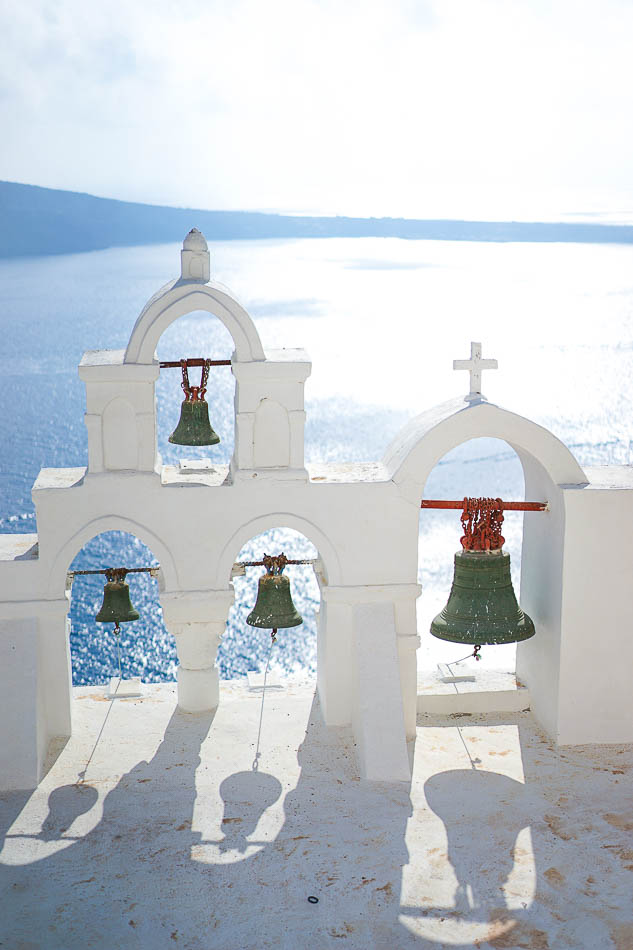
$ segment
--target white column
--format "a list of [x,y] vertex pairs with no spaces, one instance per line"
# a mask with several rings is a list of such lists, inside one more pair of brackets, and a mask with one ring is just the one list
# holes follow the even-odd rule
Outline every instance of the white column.
[[384,781],[404,781],[410,778],[406,741],[415,737],[417,694],[417,669],[415,652],[419,645],[416,626],[415,602],[421,590],[418,584],[396,584],[340,587],[322,586],[322,602],[318,634],[318,688],[325,721],[330,726],[351,724],[357,744],[361,772],[365,778]]
[[167,628],[175,637],[179,663],[177,676],[179,709],[191,713],[209,711],[217,708],[219,701],[219,677],[215,661],[220,640],[224,631],[228,613],[234,599],[233,590],[218,591],[199,591],[162,593],[161,598],[164,621]]
[[71,735],[71,698],[70,656],[66,620],[69,602],[64,598],[56,601],[9,602],[0,605],[0,683],[3,699],[3,713],[0,719],[0,791],[35,788],[40,781],[51,738]]

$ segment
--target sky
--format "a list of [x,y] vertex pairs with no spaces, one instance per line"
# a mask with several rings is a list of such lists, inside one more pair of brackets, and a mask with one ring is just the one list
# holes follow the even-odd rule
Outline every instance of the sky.
[[127,200],[201,208],[271,210],[300,213],[537,220],[586,216],[633,222],[633,0],[241,0],[96,0],[0,0],[0,178]]

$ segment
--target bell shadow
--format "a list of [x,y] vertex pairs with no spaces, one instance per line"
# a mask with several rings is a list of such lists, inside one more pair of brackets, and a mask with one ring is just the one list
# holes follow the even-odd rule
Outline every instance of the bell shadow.
[[443,913],[467,914],[472,919],[487,919],[491,907],[499,908],[500,894],[514,868],[516,840],[520,831],[530,825],[531,819],[525,785],[502,774],[474,769],[457,769],[438,773],[428,779],[424,786],[425,798],[430,808],[444,823],[447,839],[447,857],[457,880],[453,906],[441,909]]
[[[447,939],[452,947],[465,949],[474,946],[516,947],[551,950],[533,899],[534,873],[529,877],[530,885],[520,907],[510,906],[505,895],[512,891],[511,876],[518,866],[536,873],[536,882],[540,872],[535,857],[518,844],[518,837],[525,828],[531,830],[542,808],[537,777],[525,773],[525,782],[518,781],[506,775],[475,766],[476,758],[469,769],[449,769],[432,775],[424,784],[424,802],[443,823],[446,836],[446,861],[435,862],[429,857],[429,873],[432,877],[454,875],[455,883],[452,899],[441,905],[429,906],[403,906],[402,910],[419,934],[428,928],[429,932],[444,934],[444,939],[423,944],[429,947],[444,947]],[[486,716],[468,723],[484,728],[520,724],[521,714]],[[455,728],[457,723],[439,715],[426,724],[436,727]],[[519,739],[523,756],[522,734],[519,728]],[[512,905],[518,904],[515,890]],[[519,888],[527,885],[524,878]]]
[[[0,867],[0,902],[3,908],[0,941],[62,950],[107,945],[133,950],[174,945],[255,950],[268,946],[287,947],[339,947],[343,938],[348,948],[428,948],[440,946],[414,934],[400,923],[403,867],[410,861],[404,837],[412,810],[408,785],[361,781],[356,769],[351,733],[325,727],[315,698],[298,755],[300,771],[296,786],[287,791],[276,776],[265,771],[235,772],[218,784],[224,813],[212,806],[206,834],[192,830],[192,821],[205,823],[204,799],[197,804],[196,771],[205,795],[214,794],[214,774],[223,774],[213,755],[206,756],[200,772],[202,742],[213,742],[212,715],[173,714],[153,757],[131,767],[105,796],[95,799],[106,757],[102,746],[86,782],[53,790],[39,835],[32,836],[18,858]],[[96,819],[100,804],[103,812],[89,832],[81,834],[93,813]],[[125,737],[105,733],[101,741],[125,742]]]
[[222,830],[225,837],[218,843],[221,851],[235,850],[242,853],[248,849],[250,842],[246,839],[253,834],[264,812],[278,800],[282,792],[282,786],[278,779],[268,773],[252,770],[236,773],[223,780],[219,788],[220,795],[224,802],[224,816],[222,820]]
[[[53,789],[48,800],[48,812],[38,835],[8,836],[26,839],[17,860],[11,853],[0,867],[0,904],[3,908],[0,937],[9,946],[31,946],[57,950],[109,944],[123,948],[167,945],[160,921],[171,914],[172,932],[187,930],[187,908],[167,899],[173,882],[188,867],[198,879],[199,870],[190,860],[191,847],[201,838],[190,829],[196,796],[195,773],[200,763],[200,747],[210,731],[214,713],[191,715],[175,710],[153,758],[136,763],[102,799],[102,817],[86,834],[77,833],[74,823],[98,804],[99,771],[92,766],[94,778]],[[200,883],[190,879],[185,883],[197,893]],[[101,739],[101,757],[110,736],[107,732]],[[50,845],[60,846],[51,854]]]
[[[630,879],[623,867],[632,854],[625,829],[630,829],[630,789],[617,778],[633,765],[630,748],[614,749],[622,768],[605,767],[606,749],[556,747],[527,712],[473,717],[469,724],[483,729],[513,726],[517,729],[523,777],[521,782],[500,773],[478,768],[445,770],[429,777],[423,786],[425,803],[443,822],[447,843],[447,866],[456,879],[453,899],[432,907],[402,907],[418,933],[424,933],[426,919],[429,932],[437,932],[439,923],[451,947],[493,946],[550,950],[561,945],[586,950],[628,940],[633,926],[626,917]],[[428,725],[455,729],[456,723],[440,716]],[[517,838],[527,828],[530,837]]]
[[76,783],[55,788],[50,794],[48,801],[48,813],[43,823],[39,836],[43,841],[51,841],[60,840],[63,834],[67,832],[76,819],[90,811],[98,799],[98,790],[89,784]]
[[[356,769],[352,736],[345,730],[326,728],[316,696],[311,707],[306,733],[296,755],[301,769],[296,786],[286,793],[283,803],[283,822],[274,840],[263,841],[256,824],[274,800],[280,786],[276,778],[265,773],[235,773],[219,787],[224,803],[224,838],[219,847],[245,851],[248,846],[260,847],[256,853],[219,871],[219,880],[225,888],[248,887],[243,907],[233,907],[233,921],[222,920],[214,933],[220,947],[238,946],[231,942],[232,925],[239,925],[240,947],[257,948],[267,946],[330,948],[342,945],[357,948],[416,948],[432,946],[414,935],[399,923],[402,870],[409,858],[404,836],[412,808],[406,783],[374,783],[361,780]],[[284,941],[283,919],[293,922],[288,940],[301,940],[301,944]],[[283,895],[278,916],[270,911],[278,901],[277,894]],[[253,829],[249,837],[243,831]]]

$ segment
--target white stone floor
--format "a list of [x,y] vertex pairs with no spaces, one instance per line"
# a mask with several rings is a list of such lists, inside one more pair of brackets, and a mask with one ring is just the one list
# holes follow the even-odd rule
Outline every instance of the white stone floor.
[[266,693],[258,771],[252,771],[262,695],[236,683],[224,684],[217,715],[185,715],[175,710],[175,685],[148,686],[142,699],[105,700],[103,686],[75,690],[75,731],[36,791],[0,795],[0,947],[4,950],[72,950],[76,948],[181,948],[225,950],[320,948],[529,948],[533,950],[631,950],[633,946],[633,748],[620,746],[555,749],[527,713],[420,716],[411,787],[359,781],[349,733],[323,727],[312,683],[296,681]]

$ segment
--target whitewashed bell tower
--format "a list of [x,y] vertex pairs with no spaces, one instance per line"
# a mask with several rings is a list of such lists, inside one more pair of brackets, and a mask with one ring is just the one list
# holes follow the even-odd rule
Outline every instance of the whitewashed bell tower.
[[[160,597],[166,627],[174,635],[178,656],[178,703],[187,712],[214,709],[219,700],[216,652],[234,596],[230,573],[243,543],[267,529],[282,526],[300,530],[318,549],[317,575],[321,597],[318,625],[318,690],[326,725],[352,728],[362,776],[371,780],[406,781],[411,775],[409,754],[416,730],[417,680],[418,517],[427,477],[440,458],[460,443],[482,436],[505,439],[524,465],[526,496],[548,502],[548,512],[525,514],[521,602],[537,626],[537,636],[518,647],[517,671],[529,688],[533,713],[556,743],[633,742],[633,637],[629,636],[630,607],[626,593],[633,585],[633,563],[626,526],[633,518],[633,473],[629,466],[583,470],[570,452],[553,434],[527,419],[489,403],[481,393],[481,370],[487,366],[476,343],[466,367],[472,375],[468,395],[423,412],[409,423],[386,450],[381,462],[306,466],[304,458],[304,386],[312,365],[302,349],[265,350],[253,320],[227,289],[211,280],[210,254],[204,236],[194,228],[183,241],[180,275],[160,289],[141,310],[125,350],[87,351],[78,370],[86,386],[87,466],[42,470],[33,488],[38,534],[0,536],[0,789],[32,788],[39,781],[50,740],[71,734],[73,708],[67,623],[69,564],[84,544],[102,531],[123,530],[140,538],[158,558]],[[231,369],[235,377],[235,449],[230,465],[187,474],[163,464],[157,452],[155,384],[161,368],[155,354],[160,335],[178,318],[197,310],[216,315],[234,339]],[[616,668],[595,659],[595,639],[603,652],[620,657]],[[195,544],[184,526],[196,525]]]

